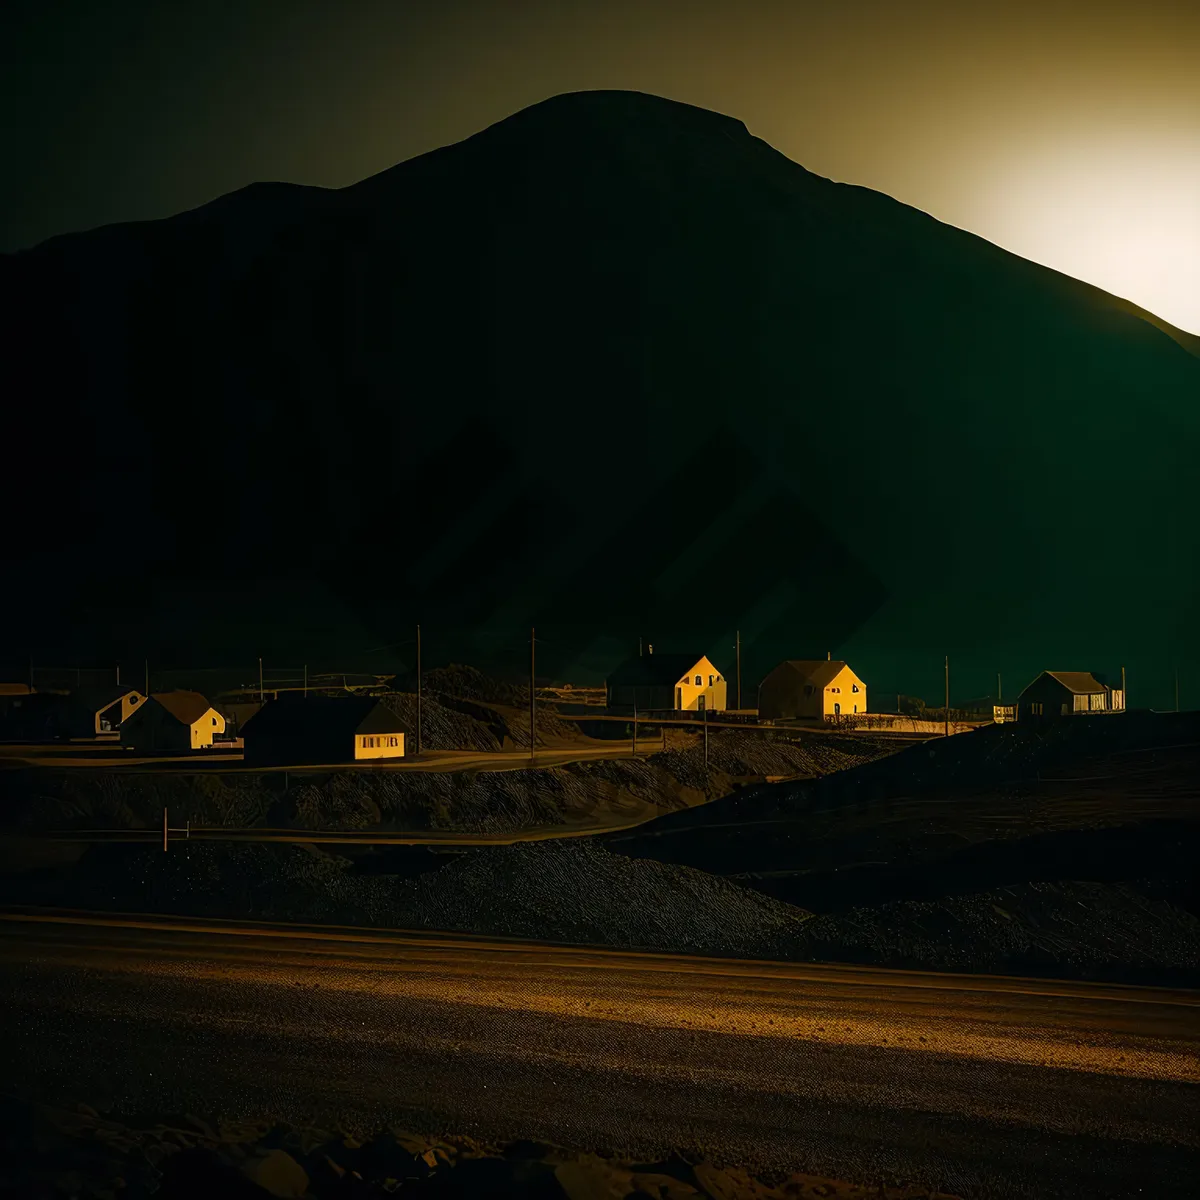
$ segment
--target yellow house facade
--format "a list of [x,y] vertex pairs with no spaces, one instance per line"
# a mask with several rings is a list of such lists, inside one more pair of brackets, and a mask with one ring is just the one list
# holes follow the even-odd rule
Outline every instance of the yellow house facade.
[[224,716],[213,707],[203,694],[183,690],[151,695],[121,724],[120,741],[139,750],[196,750],[212,747],[215,734],[224,734],[226,725]]
[[401,732],[390,733],[356,734],[354,760],[401,758],[405,757],[405,734]]
[[626,660],[606,680],[606,702],[609,708],[621,710],[656,711],[701,711],[724,710],[727,706],[727,684],[722,674],[707,656],[696,654],[655,654],[651,652]]
[[863,680],[842,660],[786,660],[766,676],[760,685],[758,708],[760,718],[772,720],[801,719],[821,720],[868,713],[867,689]]

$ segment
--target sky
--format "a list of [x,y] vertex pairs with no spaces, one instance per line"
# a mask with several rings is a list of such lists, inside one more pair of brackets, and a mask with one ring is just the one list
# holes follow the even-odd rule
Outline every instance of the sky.
[[16,250],[58,233],[114,222],[168,216],[255,181],[276,179],[338,188],[472,133],[551,94],[592,88],[623,88],[653,93],[736,116],[757,136],[817,174],[882,191],[1001,246],[1129,299],[1192,333],[1200,333],[1200,2],[1196,0],[956,0],[782,0],[715,3],[711,0],[430,0],[426,3],[238,0],[8,0],[0,17],[0,145],[8,182],[0,192],[0,251]]

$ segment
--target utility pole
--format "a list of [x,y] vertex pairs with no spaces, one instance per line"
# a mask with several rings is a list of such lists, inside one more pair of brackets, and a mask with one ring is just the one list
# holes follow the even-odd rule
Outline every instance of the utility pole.
[[258,660],[259,678],[260,704],[265,702],[262,659],[260,656]]
[[1175,708],[1175,712],[1179,713],[1179,685],[1178,668],[1176,665],[1174,673]]
[[[636,698],[635,699],[633,710],[632,743],[632,756],[636,759],[637,749],[637,713]],[[635,696],[636,697],[636,689]]]
[[740,711],[742,707],[741,698],[741,663],[740,640],[740,629],[736,634],[736,707]]
[[416,663],[417,685],[417,754],[420,755],[422,750],[422,690],[421,667],[421,629],[419,623],[416,628]]
[[115,677],[116,686],[120,687],[120,667],[119,662],[116,666],[115,671],[116,679]]
[[535,649],[536,643],[535,628],[531,626],[531,652],[530,685],[530,736],[531,740],[530,751],[531,764],[536,761],[536,719],[535,696]]
[[163,851],[167,853],[168,847],[168,836],[169,832],[168,825],[168,810],[164,805],[163,816],[163,824],[162,828],[163,836]]
[[148,699],[150,695],[150,681],[148,663],[148,658],[144,662],[144,694]]
[[997,703],[1002,705],[1002,685],[1000,673],[997,673],[997,689],[998,687]]
[[32,654],[29,661],[29,691],[31,695],[34,693],[34,662]]
[[303,692],[304,696],[307,697],[308,689],[308,673],[307,664],[304,665]]
[[709,761],[709,747],[707,717],[707,708],[704,709],[703,724],[704,750],[704,757],[706,772],[707,772]]
[[639,636],[639,657],[643,656],[643,640],[641,636]]
[[1121,667],[1122,693],[1122,702],[1124,712],[1129,710],[1126,682],[1126,670],[1124,666]]
[[949,713],[950,709],[949,700],[949,675],[948,654],[945,659],[945,711],[944,715],[945,721],[944,731],[944,736],[949,737]]

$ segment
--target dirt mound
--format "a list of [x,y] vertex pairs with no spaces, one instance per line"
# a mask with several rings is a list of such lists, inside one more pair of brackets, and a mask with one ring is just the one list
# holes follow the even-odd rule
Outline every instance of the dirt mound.
[[802,930],[809,958],[913,969],[1119,980],[1124,982],[1194,987],[1200,984],[1200,919],[1169,901],[1152,895],[1153,887],[1074,881],[1024,883],[987,892],[928,901],[901,901],[813,918]]
[[639,854],[729,875],[851,867],[858,863],[901,862],[928,864],[967,845],[998,839],[1015,839],[1053,830],[1098,828],[1141,820],[1194,820],[1200,817],[1200,714],[1133,714],[1073,718],[1037,725],[1000,725],[908,747],[889,756],[817,779],[747,788],[698,809],[666,815],[632,832],[613,834],[605,842],[618,853]]
[[413,881],[403,902],[414,926],[628,948],[717,955],[772,956],[786,953],[809,914],[702,872],[612,855],[587,838],[487,848],[467,855],[438,872]]
[[[899,747],[895,741],[823,735],[801,738],[726,729],[710,732],[708,739],[708,766],[733,777],[788,775],[819,777],[895,753]],[[697,767],[703,769],[705,752],[702,737],[698,737],[692,746],[670,749],[652,757],[651,761],[677,778],[690,781],[697,777]]]
[[470,665],[462,664],[451,664],[424,672],[422,679],[423,690],[487,704],[499,704],[509,706],[527,706],[529,702],[528,686],[495,678]]
[[[437,699],[423,694],[421,700],[421,749],[464,749],[484,751],[493,751],[500,749],[500,742],[485,724],[440,703]],[[381,703],[405,722],[409,729],[409,739],[412,753],[416,751],[417,699],[415,692],[393,692],[380,696]]]

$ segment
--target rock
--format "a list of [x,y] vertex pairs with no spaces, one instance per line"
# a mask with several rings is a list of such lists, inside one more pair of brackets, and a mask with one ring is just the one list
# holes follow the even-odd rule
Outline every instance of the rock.
[[271,1195],[284,1200],[300,1200],[308,1190],[309,1180],[307,1172],[286,1151],[275,1149],[262,1156],[251,1159],[241,1167],[247,1177]]

